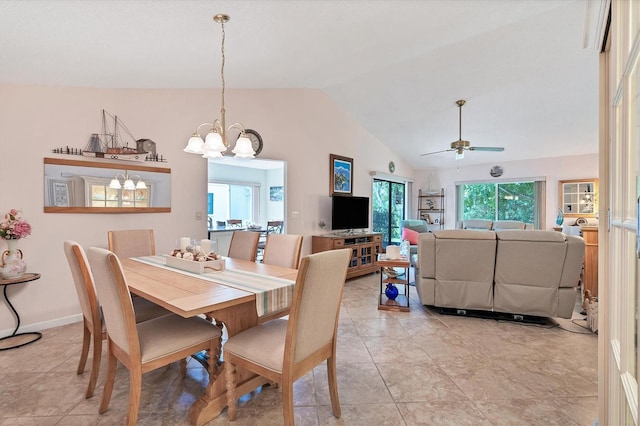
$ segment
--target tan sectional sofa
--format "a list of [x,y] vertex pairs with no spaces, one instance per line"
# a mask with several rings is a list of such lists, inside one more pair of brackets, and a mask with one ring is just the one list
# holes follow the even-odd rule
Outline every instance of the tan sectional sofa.
[[421,234],[418,246],[418,258],[416,264],[416,287],[421,303],[425,305],[464,310],[475,310],[533,316],[571,318],[577,295],[576,291],[584,255],[584,241],[581,237],[567,236],[559,232],[535,230],[528,231],[512,230],[478,232],[474,230],[446,230]]

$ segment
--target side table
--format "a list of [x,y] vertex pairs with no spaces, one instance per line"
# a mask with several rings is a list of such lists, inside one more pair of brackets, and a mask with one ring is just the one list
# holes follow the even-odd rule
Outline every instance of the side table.
[[0,279],[0,286],[4,286],[4,299],[16,318],[17,322],[15,329],[11,335],[0,338],[0,351],[16,348],[32,343],[40,339],[43,335],[39,332],[17,333],[20,326],[20,318],[18,313],[10,301],[7,294],[7,289],[10,285],[21,284],[39,279],[41,275],[37,273],[27,273],[20,277],[12,279]]
[[[410,263],[409,259],[405,257],[398,259],[387,259],[384,254],[379,253],[377,263],[380,268],[380,289],[378,310],[386,310],[406,312],[410,312],[409,301],[409,277]],[[385,293],[385,288],[387,283],[404,286],[404,290],[403,294],[399,294],[394,300],[388,298]],[[393,276],[385,273],[385,268],[401,268],[405,270],[404,275]],[[399,277],[404,276],[404,278]]]

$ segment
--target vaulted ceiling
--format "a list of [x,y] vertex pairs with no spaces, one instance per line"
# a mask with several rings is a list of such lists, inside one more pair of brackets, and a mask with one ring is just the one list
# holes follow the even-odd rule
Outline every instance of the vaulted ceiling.
[[316,0],[150,1],[0,0],[0,82],[7,83],[129,88],[220,88],[220,26],[211,20],[215,13],[228,13],[232,18],[226,25],[226,54],[225,75],[228,88],[316,88],[324,91],[376,137],[417,170],[456,165],[452,151],[423,157],[419,154],[446,149],[458,136],[458,99],[466,99],[462,117],[462,137],[476,146],[505,146],[505,152],[467,152],[462,164],[498,163],[513,160],[596,153],[598,149],[598,48],[597,44],[599,1],[590,0]]

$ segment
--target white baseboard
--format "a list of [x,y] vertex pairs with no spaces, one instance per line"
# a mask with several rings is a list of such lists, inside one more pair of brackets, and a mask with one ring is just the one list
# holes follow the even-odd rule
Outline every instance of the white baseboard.
[[[19,330],[18,328],[18,333],[23,332],[34,332],[69,324],[75,323],[83,320],[83,317],[81,313],[70,316],[42,322],[26,325],[21,324]],[[7,336],[12,334],[15,328],[14,324],[13,328],[0,330],[0,336]]]

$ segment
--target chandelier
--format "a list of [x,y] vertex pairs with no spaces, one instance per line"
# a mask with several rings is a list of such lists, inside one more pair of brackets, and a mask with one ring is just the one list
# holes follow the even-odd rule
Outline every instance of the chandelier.
[[[109,185],[109,188],[116,189],[135,190],[146,189],[147,187],[145,183],[140,176],[136,175],[129,177],[128,172],[125,171],[125,175],[119,173],[115,175],[114,179],[112,179]],[[134,183],[133,179],[137,179],[137,182]],[[122,178],[122,181],[119,179]]]
[[[230,17],[224,14],[218,14],[213,17],[214,21],[221,24],[222,30],[222,34],[221,51],[222,55],[221,68],[221,82],[222,80],[220,120],[216,118],[212,123],[203,123],[198,126],[189,140],[184,150],[186,153],[200,154],[205,158],[218,158],[222,157],[230,145],[228,141],[228,135],[230,130],[235,128],[240,131],[239,137],[233,150],[232,151],[235,157],[244,158],[254,158],[255,153],[252,146],[250,139],[246,137],[244,126],[239,123],[235,123],[226,128],[225,115],[225,80],[224,76],[225,54],[224,48],[225,38],[224,24],[229,21]],[[204,141],[199,132],[203,126],[210,126]]]

